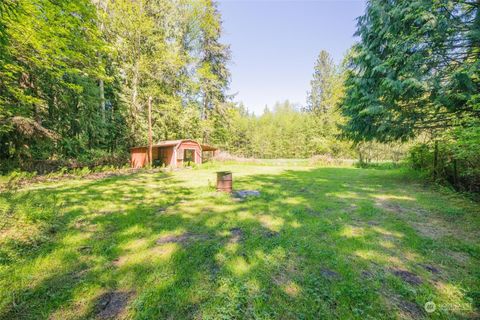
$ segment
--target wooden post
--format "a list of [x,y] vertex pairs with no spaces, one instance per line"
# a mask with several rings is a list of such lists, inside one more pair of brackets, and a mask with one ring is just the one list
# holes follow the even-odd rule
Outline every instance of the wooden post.
[[152,155],[152,118],[151,120],[152,114],[152,97],[150,96],[148,100],[148,162],[150,166],[153,164]]

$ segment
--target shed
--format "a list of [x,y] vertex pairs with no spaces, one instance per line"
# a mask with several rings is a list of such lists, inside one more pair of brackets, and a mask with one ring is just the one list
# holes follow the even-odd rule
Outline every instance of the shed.
[[[161,166],[180,167],[189,166],[193,164],[200,164],[215,154],[218,149],[212,146],[200,144],[194,140],[185,139],[183,140],[175,140],[161,141],[152,145],[152,164],[156,166]],[[130,149],[131,157],[131,166],[134,168],[140,168],[146,166],[148,163],[148,146],[143,146],[139,147],[134,147]]]

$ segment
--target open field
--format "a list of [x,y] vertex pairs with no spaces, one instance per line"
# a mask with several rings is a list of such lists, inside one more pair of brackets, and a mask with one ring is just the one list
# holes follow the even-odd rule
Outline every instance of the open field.
[[[0,194],[1,233],[0,238],[0,319],[74,319],[105,318],[150,319],[398,319],[423,318],[450,319],[477,318],[480,314],[480,205],[457,195],[436,191],[408,177],[402,170],[355,169],[346,167],[316,168],[297,165],[232,165],[225,166],[207,165],[201,168],[171,172],[144,172],[96,180],[81,179],[29,185],[15,192]],[[235,189],[259,190],[262,195],[241,201],[214,191],[215,172],[219,170],[233,170]],[[432,313],[426,313],[424,304],[433,301],[437,309]]]

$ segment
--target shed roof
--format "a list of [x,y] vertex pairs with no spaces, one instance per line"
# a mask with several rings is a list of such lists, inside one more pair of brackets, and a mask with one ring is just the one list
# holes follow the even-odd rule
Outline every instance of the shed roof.
[[192,141],[190,140],[168,140],[164,141],[160,141],[152,145],[157,147],[168,146],[176,146],[180,144],[181,142],[186,141]]
[[[209,145],[203,144],[199,144],[197,141],[189,139],[182,139],[178,140],[170,140],[160,141],[156,143],[153,144],[152,147],[164,147],[175,146],[175,147],[179,145],[183,142],[189,141],[194,142],[200,145],[200,146],[203,151],[214,151],[219,149],[217,148]],[[138,147],[134,147],[130,149],[142,148],[145,148],[149,146],[140,146]]]
[[201,144],[202,151],[215,151],[219,149],[217,148],[216,147],[204,144]]

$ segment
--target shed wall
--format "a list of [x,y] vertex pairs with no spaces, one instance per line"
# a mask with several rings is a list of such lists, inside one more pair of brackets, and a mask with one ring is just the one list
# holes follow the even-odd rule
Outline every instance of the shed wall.
[[165,161],[165,165],[168,166],[175,166],[176,160],[175,162],[174,151],[174,147],[166,147],[165,150],[166,154]]
[[131,167],[134,168],[139,168],[144,167],[147,163],[147,148],[141,147],[137,148],[135,148],[131,149]]
[[202,162],[201,148],[199,144],[195,142],[191,141],[185,141],[181,143],[177,149],[177,165],[175,166],[180,167],[184,165],[183,160],[184,150],[187,149],[192,149],[195,151],[194,154],[194,163],[197,164],[201,164]]

